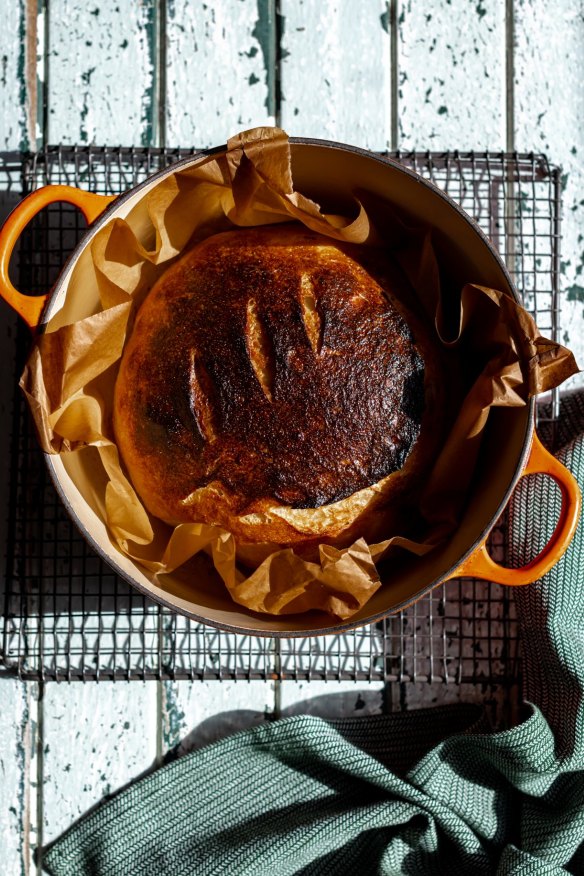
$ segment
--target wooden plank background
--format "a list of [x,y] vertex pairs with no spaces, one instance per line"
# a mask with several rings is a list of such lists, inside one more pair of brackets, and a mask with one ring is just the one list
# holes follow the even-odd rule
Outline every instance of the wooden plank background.
[[[584,154],[582,63],[584,59],[584,13],[581,0],[437,0],[431,4],[400,0],[178,0],[19,0],[2,4],[3,24],[0,33],[0,151],[32,149],[51,143],[73,143],[205,146],[220,144],[239,129],[277,123],[291,134],[329,138],[373,149],[545,150],[551,162],[563,165],[564,209],[562,255],[563,335],[584,362],[584,207],[582,158]],[[42,863],[33,859],[35,847],[50,840],[97,800],[153,766],[180,743],[183,751],[236,726],[245,726],[299,709],[325,714],[361,714],[410,705],[485,696],[483,691],[425,684],[384,690],[378,685],[286,684],[103,683],[87,685],[26,684],[3,679],[0,685],[0,873],[13,874],[42,872]],[[11,322],[3,309],[2,337],[7,345]]]

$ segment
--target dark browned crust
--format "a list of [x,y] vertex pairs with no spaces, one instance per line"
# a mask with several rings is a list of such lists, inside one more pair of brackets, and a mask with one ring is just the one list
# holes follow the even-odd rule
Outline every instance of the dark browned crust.
[[[156,500],[141,497],[155,514],[162,507],[175,510],[172,521],[193,519],[181,503],[192,491],[218,481],[229,495],[230,514],[246,513],[265,498],[293,508],[316,508],[342,499],[402,468],[419,434],[424,407],[424,363],[405,320],[375,278],[354,258],[356,251],[295,225],[243,230],[217,235],[192,250],[163,275],[142,305],[123,358],[116,390],[115,420],[117,440],[131,475],[135,460],[149,472],[148,491]],[[316,317],[303,306],[307,289],[316,305]]]

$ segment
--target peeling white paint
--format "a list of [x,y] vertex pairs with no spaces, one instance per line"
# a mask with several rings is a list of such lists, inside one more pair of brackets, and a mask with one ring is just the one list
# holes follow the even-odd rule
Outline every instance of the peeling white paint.
[[270,105],[274,70],[265,68],[270,52],[269,44],[271,23],[260,19],[257,0],[241,0],[229,3],[205,2],[201,0],[174,0],[170,7],[167,25],[167,106],[166,121],[168,146],[207,147],[221,144],[238,131],[257,126],[274,124],[274,115]]
[[438,150],[503,149],[505,145],[506,127],[505,0],[493,0],[487,3],[480,0],[436,0],[430,4],[405,0],[399,3],[398,22],[398,87],[399,147],[406,149]]
[[221,738],[245,727],[255,726],[274,715],[275,695],[274,682],[257,681],[245,682],[212,682],[207,684],[184,682],[163,682],[162,719],[163,755],[178,745],[178,753],[182,754]]
[[361,717],[374,714],[382,714],[384,705],[383,694],[384,685],[380,683],[346,682],[331,681],[327,682],[320,681],[316,682],[283,682],[281,686],[280,703],[281,715],[284,717],[297,714],[308,714],[328,719],[344,717]]
[[333,139],[366,148],[384,150],[389,148],[391,137],[391,58],[388,5],[384,0],[368,0],[367,4],[356,0],[282,0],[280,7],[282,15],[281,114],[282,127],[291,135]]
[[16,150],[27,147],[26,136],[26,114],[27,106],[22,103],[24,88],[24,57],[25,47],[23,41],[22,26],[24,13],[22,0],[18,2],[12,2],[2,5],[2,26],[0,30],[0,150]]
[[[573,350],[580,365],[584,367],[584,91],[582,83],[582,63],[584,59],[584,10],[581,0],[552,0],[545,4],[517,1],[515,11],[515,145],[518,150],[545,152],[552,163],[560,165],[563,170],[563,211],[561,253],[562,267],[560,281],[563,292],[561,304],[561,328],[563,338]],[[568,385],[584,385],[583,375],[577,375]]]
[[19,876],[25,872],[24,863],[29,836],[28,821],[29,798],[27,753],[30,749],[30,723],[28,690],[22,683],[14,679],[0,679],[0,844],[1,852],[0,871],[4,873]]
[[139,145],[146,142],[152,121],[154,98],[153,33],[150,25],[154,8],[154,0],[143,0],[139,3],[120,0],[92,0],[88,4],[76,0],[51,0],[49,7],[49,50],[48,86],[49,96],[48,141],[52,143],[95,143],[101,145]]
[[38,13],[37,20],[37,78],[39,85],[44,86],[45,82],[45,45],[46,23],[46,12],[44,8],[40,8]]
[[157,753],[157,682],[101,682],[97,684],[48,684],[44,690],[42,747],[43,755],[43,845],[55,838],[83,813],[106,795],[112,793],[155,765]]

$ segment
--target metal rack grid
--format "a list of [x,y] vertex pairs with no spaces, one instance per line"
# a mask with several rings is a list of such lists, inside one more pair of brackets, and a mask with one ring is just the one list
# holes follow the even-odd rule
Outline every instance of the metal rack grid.
[[[511,589],[465,578],[442,585],[408,609],[377,624],[338,636],[277,640],[227,634],[179,616],[139,595],[95,556],[70,521],[50,483],[19,392],[14,398],[7,562],[0,602],[3,612],[0,646],[0,670],[31,680],[170,679],[340,679],[409,682],[413,681],[516,685],[520,670],[517,619]],[[541,154],[449,153],[395,153],[391,155],[447,191],[481,226],[500,251],[542,332],[557,339],[559,314],[560,175]],[[47,183],[66,183],[106,194],[120,193],[192,151],[143,148],[51,147],[24,158],[22,166],[23,194]],[[17,279],[23,291],[48,291],[84,228],[84,218],[66,204],[49,206],[29,227],[22,244]],[[506,529],[502,519],[491,534],[491,550],[500,561],[506,555]],[[557,397],[543,409],[547,425],[553,425],[557,410]],[[23,332],[18,351],[20,368],[27,345]]]

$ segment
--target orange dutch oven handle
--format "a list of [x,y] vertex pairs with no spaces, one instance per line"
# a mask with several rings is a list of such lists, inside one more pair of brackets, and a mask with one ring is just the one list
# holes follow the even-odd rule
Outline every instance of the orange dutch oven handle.
[[48,298],[48,294],[35,296],[24,295],[15,288],[9,277],[9,267],[10,259],[16,243],[23,230],[32,218],[45,207],[56,202],[67,202],[79,208],[90,225],[116,197],[100,195],[63,185],[49,185],[34,191],[19,203],[7,218],[0,232],[0,295],[24,320],[33,332],[39,324],[43,310]]
[[542,551],[526,565],[513,569],[502,566],[493,560],[487,551],[485,539],[479,546],[446,580],[457,577],[472,577],[510,586],[520,586],[529,584],[539,579],[551,569],[566,551],[573,537],[579,520],[581,509],[581,493],[577,482],[572,473],[547,450],[534,432],[533,441],[529,458],[521,476],[540,473],[548,475],[554,479],[560,488],[562,497],[560,516],[551,539]]

